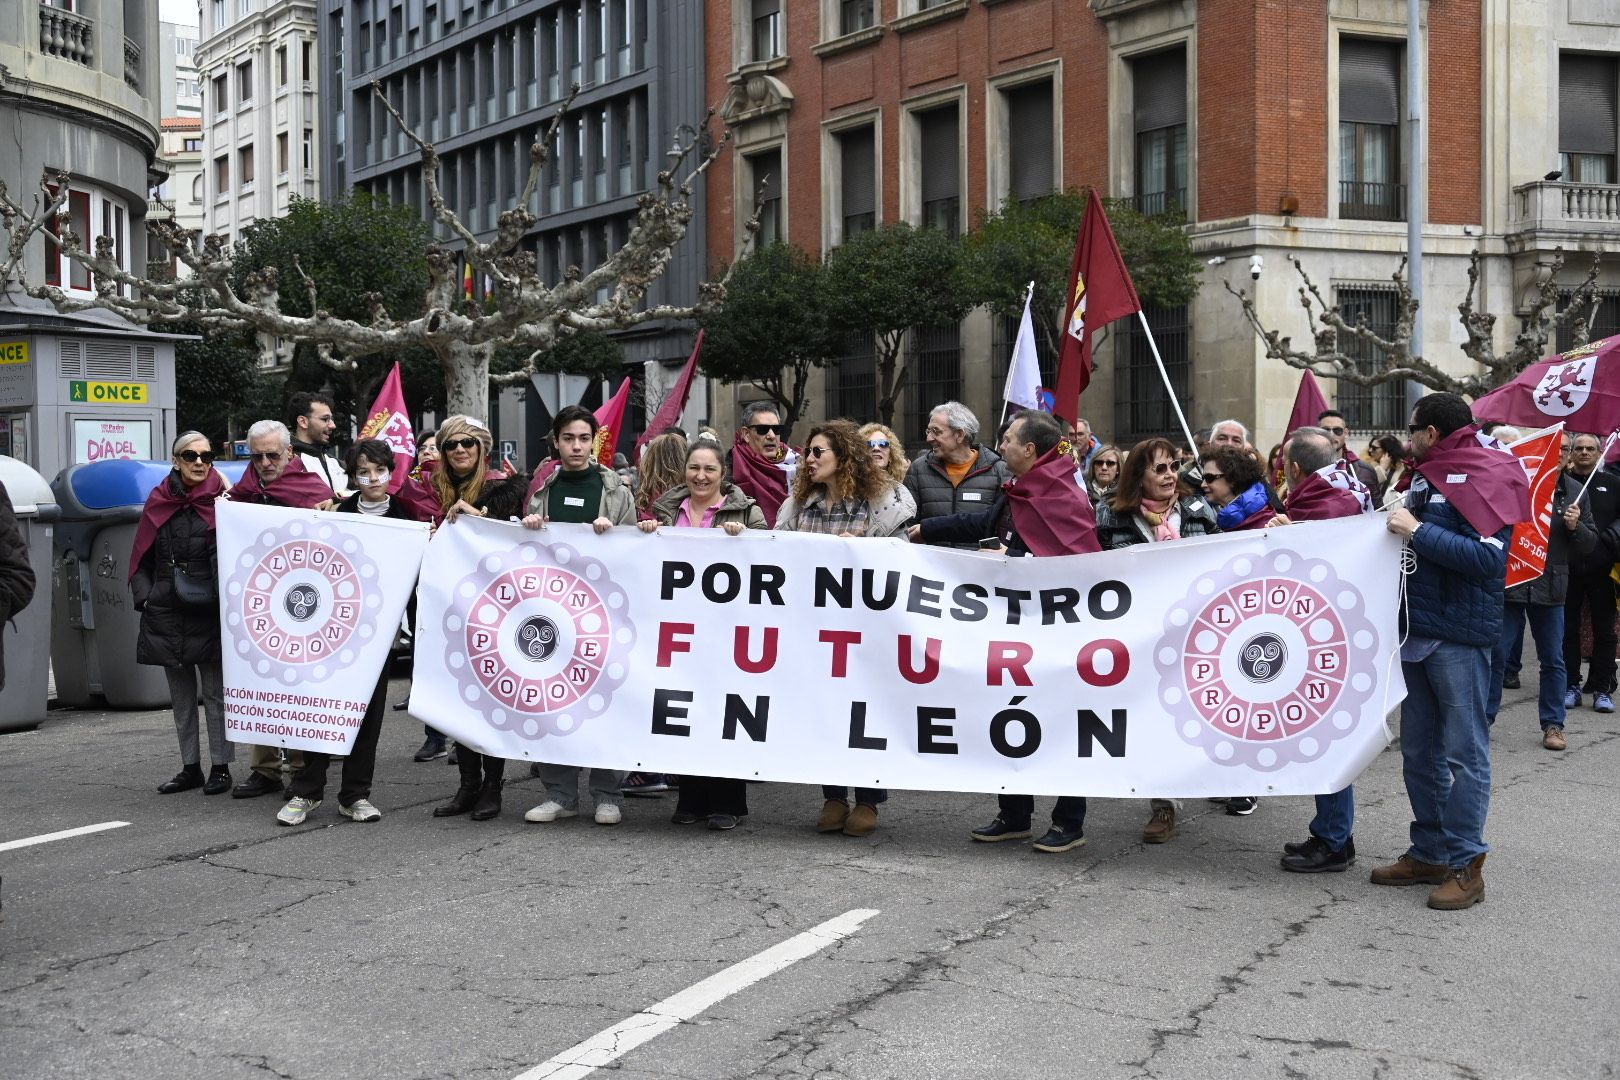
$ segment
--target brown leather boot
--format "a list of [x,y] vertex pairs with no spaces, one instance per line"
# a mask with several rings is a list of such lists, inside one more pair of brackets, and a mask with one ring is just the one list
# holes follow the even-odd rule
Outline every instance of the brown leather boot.
[[1442,884],[1430,893],[1427,903],[1430,908],[1438,910],[1462,910],[1480,902],[1484,899],[1485,891],[1482,870],[1486,857],[1483,853],[1461,868],[1450,871]]
[[878,813],[875,806],[859,803],[849,814],[842,827],[843,835],[858,837],[868,836],[878,828]]
[[816,823],[816,830],[821,833],[835,833],[843,830],[845,822],[850,817],[850,806],[845,800],[829,799],[825,804]]
[[1177,833],[1176,812],[1174,805],[1166,805],[1154,807],[1149,821],[1143,829],[1143,842],[1155,844],[1165,843]]
[[1403,854],[1396,862],[1375,868],[1371,873],[1370,881],[1375,884],[1394,886],[1408,886],[1418,884],[1438,885],[1445,881],[1450,872],[1448,867],[1438,864],[1432,864],[1415,859],[1409,854]]

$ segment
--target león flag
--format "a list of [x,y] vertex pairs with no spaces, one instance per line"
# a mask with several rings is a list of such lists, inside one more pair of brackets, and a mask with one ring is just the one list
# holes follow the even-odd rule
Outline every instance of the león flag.
[[1141,305],[1095,188],[1091,188],[1077,241],[1060,346],[1054,411],[1072,424],[1079,416],[1079,401],[1093,370],[1090,334],[1114,320],[1141,310]]

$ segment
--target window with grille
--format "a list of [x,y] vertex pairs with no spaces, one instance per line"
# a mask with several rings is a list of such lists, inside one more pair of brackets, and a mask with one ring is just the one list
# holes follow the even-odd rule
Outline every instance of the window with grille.
[[1179,47],[1132,60],[1133,120],[1135,139],[1135,207],[1144,214],[1156,214],[1185,207],[1188,174],[1186,52]]
[[[1149,341],[1137,319],[1127,319],[1114,323],[1110,332],[1117,336],[1115,350],[1115,443],[1129,444],[1151,437],[1168,435],[1179,444],[1179,424],[1154,359]],[[1144,303],[1143,313],[1156,341],[1172,387],[1184,411],[1190,415],[1196,410],[1191,391],[1191,375],[1189,310],[1186,305],[1168,306]]]
[[937,327],[916,327],[911,331],[907,357],[909,387],[906,430],[910,448],[920,449],[924,444],[923,434],[931,411],[941,403],[960,399],[962,385],[961,366],[960,324],[953,323]]
[[842,241],[846,241],[862,233],[874,229],[876,220],[875,128],[869,125],[837,134],[842,172],[840,179]]
[[[1401,431],[1407,426],[1408,412],[1404,379],[1371,387],[1360,387],[1340,380],[1337,387],[1337,404],[1349,428],[1356,431]],[[1390,286],[1341,287],[1336,288],[1336,301],[1340,315],[1353,326],[1363,318],[1369,330],[1386,340],[1393,337],[1399,315],[1399,292]],[[1352,335],[1340,335],[1339,346],[1344,353],[1354,359],[1365,372],[1375,370],[1382,364],[1374,347]]]
[[1611,184],[1616,182],[1617,109],[1617,86],[1620,76],[1615,57],[1562,53],[1559,67],[1559,149],[1564,181],[1574,183]]
[[1344,219],[1405,221],[1406,186],[1400,182],[1402,164],[1399,154],[1402,48],[1400,43],[1344,38],[1340,42],[1339,66],[1340,134],[1340,217]]
[[917,115],[921,198],[921,225],[941,229],[954,238],[960,232],[960,137],[959,110],[956,103],[923,111]]
[[1053,85],[1050,79],[1017,85],[1005,91],[1007,130],[1004,145],[1008,157],[1009,199],[1026,204],[1051,193],[1056,187],[1056,175],[1053,130]]
[[823,370],[826,392],[826,418],[847,418],[861,424],[876,418],[877,409],[875,352],[873,336],[869,334],[851,334],[847,339],[843,353]]
[[[1608,291],[1597,293],[1597,309],[1587,340],[1595,342],[1620,333],[1620,292]],[[1560,354],[1575,347],[1575,329],[1572,324],[1558,328],[1555,348]],[[1560,291],[1558,300],[1559,310],[1565,310],[1573,297],[1573,291]],[[1587,308],[1584,316],[1592,317],[1592,310]]]

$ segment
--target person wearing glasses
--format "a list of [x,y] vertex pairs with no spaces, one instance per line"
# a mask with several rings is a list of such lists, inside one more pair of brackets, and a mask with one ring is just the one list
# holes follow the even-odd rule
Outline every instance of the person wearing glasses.
[[[1564,614],[1563,649],[1568,687],[1565,696],[1566,711],[1582,705],[1581,665],[1584,657],[1591,657],[1583,692],[1592,693],[1592,709],[1606,714],[1614,711],[1613,697],[1616,687],[1616,589],[1610,575],[1614,564],[1615,524],[1620,515],[1620,476],[1602,467],[1603,443],[1598,435],[1578,433],[1573,436],[1567,476],[1587,488],[1583,500],[1590,509],[1595,529],[1603,540],[1591,552],[1571,551]],[[1582,615],[1589,617],[1591,632],[1590,652],[1582,646]]]
[[1335,453],[1350,465],[1359,481],[1370,491],[1380,491],[1380,483],[1375,469],[1356,455],[1347,445],[1349,429],[1343,414],[1336,410],[1330,409],[1320,413],[1317,420],[1318,425],[1327,432],[1334,445]]
[[[776,530],[807,532],[848,538],[897,536],[917,514],[909,491],[875,469],[870,448],[854,423],[840,418],[812,428],[805,452],[805,461],[795,478],[793,492],[781,508],[774,525]],[[823,786],[824,806],[816,824],[817,831],[860,837],[870,835],[878,826],[878,805],[887,800],[886,789],[855,789],[855,808],[851,809],[847,786]]]
[[870,449],[874,466],[894,484],[902,484],[911,464],[904,451],[903,445],[893,431],[885,425],[873,422],[862,426],[859,433]]
[[[182,433],[172,445],[172,472],[147,496],[129,560],[133,606],[141,615],[135,655],[138,663],[163,667],[169,687],[182,764],[181,771],[157,789],[163,795],[202,787],[207,796],[229,791],[235,751],[225,732],[215,516],[215,503],[228,486],[213,464],[215,457],[208,439],[197,431]],[[211,769],[205,781],[201,770],[197,712],[199,689],[207,726]]]
[[[1217,533],[1216,512],[1204,496],[1187,494],[1179,485],[1177,474],[1177,445],[1161,437],[1145,440],[1134,447],[1124,462],[1118,487],[1110,500],[1099,503],[1096,509],[1098,538],[1105,551],[1138,545]],[[1152,799],[1152,815],[1144,829],[1143,840],[1148,843],[1165,843],[1176,834],[1179,803],[1174,800]]]
[[[1012,476],[1000,456],[988,447],[978,444],[980,424],[974,413],[959,402],[951,401],[935,407],[931,412],[924,432],[928,447],[912,464],[906,475],[905,484],[917,508],[917,519],[922,522],[932,518],[987,510]],[[952,545],[973,548],[974,544]]]
[[757,503],[768,520],[773,520],[786,498],[794,476],[801,463],[799,453],[786,442],[792,426],[783,423],[777,407],[770,402],[755,402],[746,406],[742,413],[735,442],[726,464],[734,484]]
[[1229,446],[1213,446],[1200,455],[1199,464],[1203,494],[1217,510],[1217,526],[1222,533],[1265,528],[1274,516],[1284,510],[1282,501],[1273,495],[1264,481],[1260,465],[1246,449]]
[[1121,452],[1113,444],[1104,444],[1096,450],[1084,472],[1084,487],[1094,507],[1110,497],[1119,480]]
[[289,430],[293,451],[311,473],[322,478],[339,498],[351,494],[346,490],[342,468],[329,455],[332,436],[337,426],[334,414],[334,403],[328,395],[320,393],[297,392],[288,401],[286,423]]

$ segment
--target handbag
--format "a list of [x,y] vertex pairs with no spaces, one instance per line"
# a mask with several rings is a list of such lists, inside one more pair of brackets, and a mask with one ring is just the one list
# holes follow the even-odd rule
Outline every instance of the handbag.
[[217,579],[211,574],[206,575],[189,573],[177,563],[172,563],[174,592],[181,606],[196,608],[218,607]]

